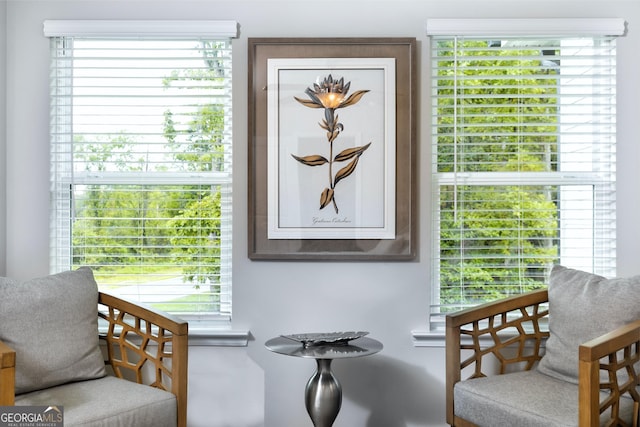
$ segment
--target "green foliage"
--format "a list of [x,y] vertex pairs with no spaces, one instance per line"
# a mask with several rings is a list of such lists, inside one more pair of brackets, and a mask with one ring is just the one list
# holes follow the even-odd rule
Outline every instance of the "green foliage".
[[113,265],[133,265],[138,266],[146,262],[156,265],[170,244],[170,239],[175,231],[166,226],[166,222],[179,212],[180,206],[176,205],[175,193],[146,189],[142,186],[122,185],[120,186],[89,186],[76,207],[78,211],[73,230],[74,265],[108,266]]
[[[207,282],[218,294],[220,267],[220,187],[207,185],[123,184],[108,184],[78,186],[74,188],[74,218],[72,230],[72,256],[74,265],[92,265],[98,274],[117,271],[120,276],[151,271],[155,274],[166,272],[175,273],[177,267],[186,281],[198,286]],[[226,118],[222,106],[210,102],[189,113],[169,110],[165,112],[164,123],[165,153],[174,153],[170,163],[154,163],[142,148],[147,144],[134,134],[114,134],[100,139],[78,134],[74,141],[74,162],[88,172],[144,172],[152,173],[175,172],[211,172],[225,170],[223,138]],[[203,87],[209,88],[220,86],[221,62],[211,55],[213,46],[203,41],[202,54],[206,68],[175,71],[163,80],[166,90],[197,91]]]
[[[200,199],[192,201],[177,215],[168,223],[174,232],[170,240],[173,249],[172,254],[176,263],[183,266],[183,273],[187,281],[200,284],[207,283],[213,284],[219,283],[220,263],[220,238],[219,234],[221,213],[220,208],[220,192],[211,193],[202,193]],[[192,261],[198,260],[197,264]]]
[[[458,45],[466,50],[456,53],[457,69],[454,65],[453,45],[439,64],[437,127],[438,172],[549,172],[557,169],[557,87],[553,71],[541,66],[541,52],[528,50],[517,52],[487,48],[487,42],[463,41]],[[557,211],[553,189],[540,186],[471,186],[459,185],[440,189],[440,304],[457,307],[486,301],[544,286],[544,271],[557,257]],[[455,120],[465,123],[462,131],[454,132]],[[453,104],[454,89],[458,91],[457,104]],[[455,85],[452,77],[455,69],[458,73]]]
[[176,153],[176,158],[190,171],[216,171],[223,170],[224,164],[224,147],[222,143],[224,120],[224,110],[221,106],[208,105],[201,108],[184,130],[178,130],[174,120],[173,113],[169,110],[165,112],[164,134],[169,146]]
[[465,207],[464,218],[455,218],[451,210],[442,211],[441,218],[441,298],[442,304],[473,304],[542,287],[540,280],[548,263],[558,254],[555,243],[557,226],[557,206],[544,194],[540,194],[531,187],[505,187],[459,188],[459,204]]

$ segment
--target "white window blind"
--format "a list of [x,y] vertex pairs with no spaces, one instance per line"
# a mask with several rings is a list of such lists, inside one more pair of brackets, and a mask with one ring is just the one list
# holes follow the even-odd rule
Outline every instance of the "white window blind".
[[432,184],[434,252],[431,318],[433,328],[441,325],[443,314],[488,301],[546,286],[549,270],[555,263],[608,276],[615,276],[615,83],[616,59],[615,38],[601,35],[549,37],[540,35],[512,37],[508,32],[497,36],[495,29],[490,36],[431,35],[432,141]]
[[95,28],[85,22],[46,21],[44,35],[51,35],[51,211],[51,271],[55,272],[85,266],[92,267],[101,290],[178,314],[185,319],[229,322],[231,314],[231,230],[232,125],[231,108],[231,38],[236,34],[196,37],[188,23],[169,25],[162,32],[163,22],[137,26],[138,34],[134,38],[126,28],[132,22],[113,22],[101,28],[102,34],[84,34],[83,28]]

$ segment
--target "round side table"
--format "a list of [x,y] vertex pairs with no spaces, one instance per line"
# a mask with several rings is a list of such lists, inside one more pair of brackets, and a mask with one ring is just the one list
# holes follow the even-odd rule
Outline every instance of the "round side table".
[[383,349],[383,344],[375,339],[363,337],[344,343],[313,345],[304,346],[300,343],[281,336],[270,339],[265,344],[266,348],[273,352],[289,356],[316,359],[317,370],[308,381],[305,388],[305,403],[307,411],[315,427],[331,427],[340,410],[342,399],[342,387],[331,371],[331,364],[334,359],[356,358],[375,354]]

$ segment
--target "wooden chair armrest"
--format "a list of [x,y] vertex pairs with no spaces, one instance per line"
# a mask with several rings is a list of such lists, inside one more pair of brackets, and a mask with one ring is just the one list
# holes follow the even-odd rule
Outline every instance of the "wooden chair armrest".
[[548,294],[547,289],[540,289],[486,303],[450,314],[446,315],[447,327],[455,327],[486,319],[493,316],[500,315],[524,308],[548,302]]
[[103,292],[99,292],[99,304],[109,307],[113,307],[135,316],[141,319],[147,320],[152,323],[168,330],[177,335],[188,335],[188,322],[178,317],[162,311],[125,300]]
[[143,306],[100,292],[98,302],[106,308],[99,311],[99,317],[108,323],[107,334],[103,337],[107,343],[107,364],[111,366],[116,376],[144,383],[143,374],[150,372],[148,364],[152,367],[152,379],[149,385],[171,392],[176,396],[178,411],[178,427],[186,427],[188,355],[188,322],[158,310]]
[[[640,361],[640,319],[582,344],[579,349],[579,426],[594,427],[600,426],[600,414],[610,409],[612,418],[617,418],[620,398],[626,394],[634,400],[635,419],[633,425],[637,427],[640,405],[640,396],[637,388],[640,384],[639,374],[635,367]],[[601,381],[601,371],[606,373],[608,380]],[[600,392],[605,392],[608,396],[602,400],[600,396]]]
[[0,341],[0,406],[13,406],[15,402],[15,370],[16,354],[14,350],[2,341]]
[[[505,373],[509,366],[522,365],[521,369],[530,370],[542,356],[542,343],[550,334],[541,327],[541,321],[548,317],[548,309],[544,304],[549,300],[546,288],[506,298],[447,315],[446,320],[446,408],[447,423],[454,425],[453,389],[455,384],[461,380],[463,370],[468,367],[473,371],[469,378],[486,377],[482,362],[485,356],[492,354],[499,363],[499,374]],[[512,357],[507,357],[507,347],[516,354]],[[471,352],[470,356],[463,360],[462,355],[464,351]]]

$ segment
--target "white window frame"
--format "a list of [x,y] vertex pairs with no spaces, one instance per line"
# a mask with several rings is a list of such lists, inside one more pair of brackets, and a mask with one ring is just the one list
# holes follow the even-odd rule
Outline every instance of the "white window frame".
[[[144,38],[156,40],[203,39],[229,39],[236,38],[238,34],[238,25],[236,21],[211,21],[207,20],[191,21],[168,20],[158,21],[126,20],[46,20],[43,25],[43,36],[53,38],[69,37],[90,38]],[[231,241],[231,168],[226,172],[200,174],[196,177],[191,173],[171,173],[151,179],[145,178],[144,185],[181,184],[192,185],[195,181],[199,184],[219,185],[226,187],[221,196],[222,226],[220,263],[221,275],[227,278],[221,285],[224,298],[221,302],[221,313],[229,313],[229,317],[225,320],[219,316],[210,317],[205,315],[192,318],[184,318],[190,322],[190,335],[200,336],[208,342],[217,345],[246,345],[248,340],[248,331],[231,331]],[[58,175],[58,182],[63,188],[66,181],[68,185],[117,184],[140,183],[140,174],[135,172],[114,174],[107,179],[92,173],[77,173],[61,171],[52,171]],[[62,215],[52,217],[51,228],[51,240],[68,241],[68,249],[71,243],[70,213],[66,218]],[[51,272],[58,272],[71,266],[70,252],[61,244],[52,245],[51,260]],[[68,123],[56,122],[51,125],[59,130],[71,126],[70,119]],[[71,109],[64,101],[55,108]],[[227,133],[231,135],[231,122],[225,123]],[[71,79],[70,75],[56,75],[57,79]],[[72,202],[68,199],[69,209]]]
[[[429,36],[515,37],[536,36],[554,36],[560,38],[567,36],[596,36],[600,35],[615,36],[623,36],[626,30],[624,20],[616,18],[610,19],[433,19],[427,21],[426,29]],[[461,185],[468,183],[475,185],[510,185],[513,174],[489,173],[453,173],[437,174],[435,168],[431,185],[434,222],[432,232],[434,236],[439,236],[437,203],[439,187],[444,184]],[[591,184],[597,187],[607,180],[593,173],[574,173],[564,174],[559,181],[558,173],[534,173],[519,175],[530,185],[564,185]],[[442,317],[435,319],[429,314],[429,325],[426,330],[413,331],[414,343],[418,346],[429,346],[436,342],[440,345],[443,332]],[[439,291],[438,255],[439,251],[439,243],[434,238],[431,283],[431,304],[438,305]],[[602,270],[599,266],[591,266],[600,273],[615,273],[615,269]],[[571,262],[570,255],[563,249],[562,261]],[[606,239],[615,239],[615,236],[599,236]],[[612,188],[599,188],[599,191],[608,191]],[[434,140],[432,156],[436,156]],[[605,172],[616,174],[615,170]]]

